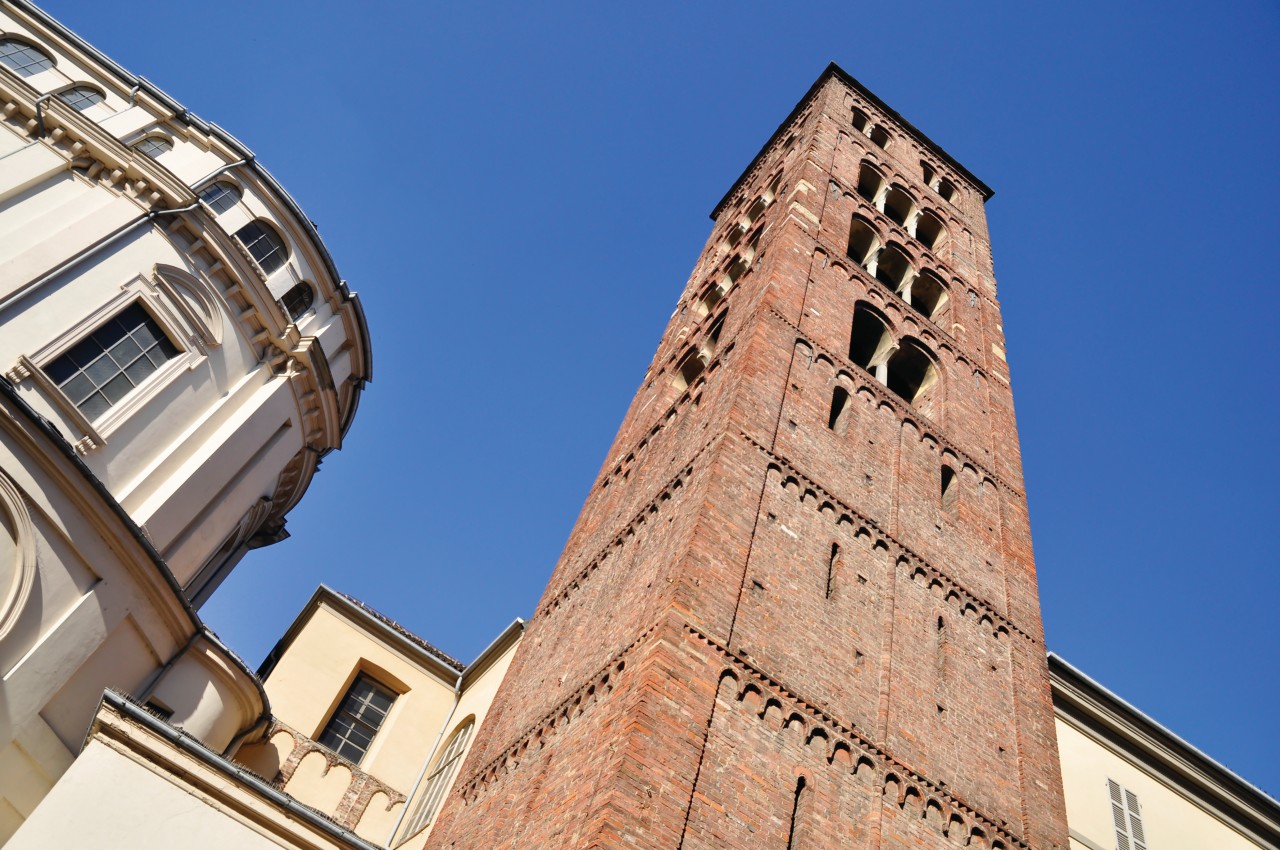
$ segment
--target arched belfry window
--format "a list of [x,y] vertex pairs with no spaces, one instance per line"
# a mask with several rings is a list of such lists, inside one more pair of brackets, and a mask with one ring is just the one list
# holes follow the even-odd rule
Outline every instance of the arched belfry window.
[[847,252],[850,258],[873,274],[872,265],[879,247],[879,236],[868,222],[860,218],[855,217],[851,223]]
[[914,270],[909,259],[903,250],[896,245],[890,244],[879,253],[874,275],[880,282],[897,292],[912,281]]
[[24,41],[13,38],[0,39],[0,63],[22,77],[32,76],[40,72],[54,67],[54,60],[39,49]]
[[917,219],[915,227],[915,235],[918,241],[931,251],[936,251],[944,245],[947,239],[947,232],[944,224],[937,216],[925,210]]
[[938,380],[938,371],[931,356],[921,344],[912,339],[903,339],[896,350],[890,355],[886,362],[886,375],[883,382],[893,392],[914,406],[928,410],[927,402]]
[[899,293],[912,307],[925,316],[934,319],[941,313],[949,298],[948,291],[942,280],[932,271],[924,270],[914,277],[907,287]]
[[905,226],[913,214],[915,207],[912,197],[900,187],[893,186],[884,197],[883,210],[886,215],[898,225]]
[[103,102],[105,98],[101,91],[93,87],[85,85],[78,85],[58,93],[58,98],[77,111],[84,111],[95,105]]
[[927,413],[931,413],[932,401],[939,378],[939,371],[931,354],[921,343],[911,338],[895,339],[887,319],[878,309],[865,302],[859,302],[855,307],[850,340],[849,359],[858,366],[870,372],[878,381],[907,402]]
[[235,236],[258,264],[264,274],[269,275],[285,265],[289,257],[289,251],[283,239],[271,224],[260,219],[249,223],[236,232]]
[[875,374],[879,366],[883,364],[893,346],[893,338],[889,330],[887,319],[876,309],[865,302],[859,302],[855,307],[850,341],[849,358],[857,365]]
[[474,728],[474,718],[468,718],[453,734],[425,780],[424,789],[417,805],[407,823],[402,836],[406,838],[415,834],[432,822],[460,766],[468,742]]
[[860,169],[857,190],[860,196],[878,208],[881,194],[885,186],[885,181],[882,175],[868,163],[863,162]]

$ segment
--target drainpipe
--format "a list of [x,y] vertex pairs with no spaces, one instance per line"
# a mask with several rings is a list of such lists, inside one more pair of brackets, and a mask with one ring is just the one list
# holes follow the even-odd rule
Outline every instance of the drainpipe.
[[[40,277],[26,284],[0,301],[0,311],[3,311],[24,298],[32,291],[40,287],[65,271],[118,241],[142,224],[152,222],[160,216],[188,212],[199,207],[200,201],[196,202],[185,207],[153,211],[124,225],[106,238],[81,250]],[[218,168],[190,186],[193,192],[198,192],[198,188],[212,180],[226,171],[247,163],[249,159],[242,159],[236,162]],[[43,99],[53,95],[46,95]]]
[[420,772],[415,780],[402,808],[401,812],[385,842],[385,846],[390,847],[409,812],[410,804],[414,799],[429,768],[432,763],[444,735],[451,726],[453,717],[459,704],[464,672],[457,673],[454,689],[454,699],[450,711],[440,729]]

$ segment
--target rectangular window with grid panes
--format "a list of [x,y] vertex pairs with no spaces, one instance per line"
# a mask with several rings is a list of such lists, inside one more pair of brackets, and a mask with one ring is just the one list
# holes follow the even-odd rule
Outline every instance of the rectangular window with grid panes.
[[360,674],[352,684],[318,738],[319,743],[355,763],[359,763],[369,748],[377,732],[385,720],[396,694],[365,674]]

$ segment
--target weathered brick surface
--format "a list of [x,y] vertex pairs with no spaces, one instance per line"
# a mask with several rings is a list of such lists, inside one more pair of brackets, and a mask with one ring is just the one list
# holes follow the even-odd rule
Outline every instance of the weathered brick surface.
[[[1034,569],[1002,331],[980,189],[870,97],[835,74],[817,86],[727,199],[510,669],[430,841],[439,847],[912,847],[963,846],[1064,848],[1065,829]],[[926,397],[906,401],[854,362],[850,346],[853,313],[860,302],[884,315],[894,340],[915,340],[928,351],[938,379]],[[855,215],[948,288],[944,307],[926,315],[847,256],[848,233]],[[949,237],[931,249],[858,193],[859,172],[865,161],[944,223]],[[887,151],[850,125],[854,105],[892,133]],[[949,203],[924,183],[922,160],[960,189]],[[849,395],[844,415],[830,422],[837,388]],[[944,464],[957,475],[947,500],[941,496]]]

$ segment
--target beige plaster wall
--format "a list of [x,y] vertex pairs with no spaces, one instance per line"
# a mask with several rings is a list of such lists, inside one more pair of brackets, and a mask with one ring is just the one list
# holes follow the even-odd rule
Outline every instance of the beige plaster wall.
[[1140,801],[1142,820],[1149,850],[1265,850],[1265,846],[1252,841],[1196,802],[1093,736],[1058,717],[1056,722],[1072,850],[1116,850],[1116,834],[1112,819],[1107,781],[1111,779],[1136,794]]
[[[316,739],[358,672],[366,673],[398,694],[386,720],[358,767],[402,793],[408,793],[434,740],[453,703],[453,679],[428,670],[409,653],[378,639],[324,602],[300,629],[266,681],[266,689],[276,718],[307,736]],[[301,797],[310,792],[291,784],[286,790]]]

